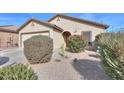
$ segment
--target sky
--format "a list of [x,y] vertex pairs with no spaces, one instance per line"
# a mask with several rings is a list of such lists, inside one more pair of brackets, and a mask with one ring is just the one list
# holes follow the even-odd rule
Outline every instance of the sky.
[[[113,30],[120,28],[118,29],[124,28],[124,13],[67,13],[64,15],[67,15],[75,17],[89,20],[98,22],[106,24],[110,26],[108,29],[108,31],[115,31]],[[56,15],[55,13],[0,13],[0,23],[1,27],[3,25],[13,25],[20,26],[24,23],[31,18],[35,18],[41,20],[46,21]]]

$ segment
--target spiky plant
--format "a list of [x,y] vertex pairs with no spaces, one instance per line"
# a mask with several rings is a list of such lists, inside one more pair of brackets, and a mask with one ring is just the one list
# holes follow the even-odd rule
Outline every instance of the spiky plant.
[[100,46],[101,50],[100,48],[100,52],[101,58],[103,62],[103,66],[105,70],[110,77],[112,77],[112,79],[124,79],[124,33],[122,32],[118,32],[120,33],[112,33],[102,34],[98,40],[97,41],[97,45]]
[[36,80],[37,78],[37,76],[34,72],[29,66],[21,64],[16,64],[18,65],[9,66],[2,68],[0,68],[0,80]]

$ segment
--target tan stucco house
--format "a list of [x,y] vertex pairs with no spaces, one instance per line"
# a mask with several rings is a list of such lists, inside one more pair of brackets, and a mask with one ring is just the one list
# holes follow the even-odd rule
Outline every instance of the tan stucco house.
[[17,47],[18,45],[18,33],[16,31],[17,29],[18,28],[12,25],[3,25],[5,26],[0,26],[0,48],[8,48]]
[[75,34],[77,35],[81,35],[85,36],[88,41],[91,42],[95,40],[95,36],[101,33],[107,32],[106,31],[106,30],[109,26],[105,24],[95,22],[87,20],[77,18],[60,14],[57,14],[57,15],[53,17],[46,22],[39,20],[35,19],[31,19],[29,20],[17,29],[18,28],[12,25],[0,26],[0,48],[4,48],[17,47],[19,44],[19,47],[23,48],[23,42],[29,38],[35,35],[45,35],[50,36],[53,40],[54,44],[54,48],[59,48],[64,42],[66,45],[68,37]]
[[64,42],[66,45],[67,40],[70,35],[75,35],[73,34],[80,35],[84,35],[89,42],[91,42],[95,40],[95,36],[101,33],[107,32],[106,31],[106,30],[109,26],[105,24],[95,22],[86,20],[73,17],[60,14],[58,14],[46,22],[35,19],[31,19],[29,20],[25,23],[19,28],[18,27],[17,31],[19,34],[19,47],[22,47],[23,49],[23,42],[29,38],[36,35],[46,35],[52,38],[54,43],[54,48],[60,48],[60,47]]

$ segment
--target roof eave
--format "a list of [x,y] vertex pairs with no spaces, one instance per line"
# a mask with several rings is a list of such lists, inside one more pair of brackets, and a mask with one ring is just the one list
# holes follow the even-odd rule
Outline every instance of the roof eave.
[[22,25],[22,26],[17,29],[17,33],[18,32],[25,26],[30,22],[33,21],[37,22],[41,24],[43,24],[51,28],[54,28],[60,31],[62,31],[62,29],[57,27],[53,27],[55,26],[53,25],[49,23],[49,24],[36,19],[31,19],[29,20]]
[[53,20],[54,19],[59,16],[60,17],[64,17],[76,20],[88,23],[99,26],[106,29],[110,26],[105,24],[104,24],[91,21],[77,18],[65,15],[61,14],[58,14],[56,15],[47,21],[49,22]]

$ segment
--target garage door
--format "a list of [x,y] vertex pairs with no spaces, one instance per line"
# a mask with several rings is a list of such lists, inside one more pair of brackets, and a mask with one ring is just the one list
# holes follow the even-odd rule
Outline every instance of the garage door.
[[32,36],[41,35],[45,35],[49,36],[49,32],[46,32],[42,33],[30,33],[22,34],[21,37],[21,43],[20,41],[22,49],[24,46],[24,44],[23,44],[25,40],[26,40],[32,37]]

